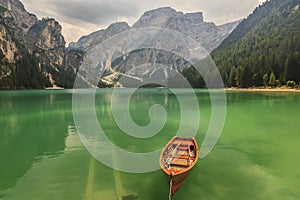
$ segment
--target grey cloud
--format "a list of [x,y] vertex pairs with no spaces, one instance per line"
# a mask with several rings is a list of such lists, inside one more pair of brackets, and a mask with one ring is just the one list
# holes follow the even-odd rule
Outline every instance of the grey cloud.
[[66,21],[78,21],[99,24],[107,23],[109,21],[115,20],[119,18],[123,18],[132,17],[137,15],[137,9],[136,5],[134,1],[118,0],[111,1],[103,0],[22,0],[33,12],[37,8],[41,9],[37,13],[44,15],[57,18],[65,18]]
[[61,13],[67,17],[73,18],[79,20],[86,21],[91,23],[100,24],[105,23],[109,20],[116,19],[122,17],[130,17],[136,14],[136,8],[134,4],[130,1],[119,0],[109,1],[96,1],[98,0],[90,1],[81,0],[73,1],[66,1],[56,0],[56,6],[57,12]]
[[205,0],[200,0],[201,3],[200,3],[198,7],[202,8],[204,12],[205,16],[207,16],[210,20],[211,18],[214,22],[221,23],[241,19],[245,17],[251,13],[255,7],[259,5],[260,0],[242,0],[244,1],[238,0],[210,0],[209,2]]

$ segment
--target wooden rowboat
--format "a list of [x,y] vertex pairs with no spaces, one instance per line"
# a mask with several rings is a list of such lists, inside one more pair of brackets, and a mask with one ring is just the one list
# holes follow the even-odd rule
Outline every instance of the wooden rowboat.
[[170,187],[170,196],[175,194],[175,193],[180,187],[188,176],[196,164],[198,160],[199,153],[198,150],[198,146],[194,138],[183,138],[175,136],[176,137],[172,138],[162,151],[160,157],[160,165],[166,176]]

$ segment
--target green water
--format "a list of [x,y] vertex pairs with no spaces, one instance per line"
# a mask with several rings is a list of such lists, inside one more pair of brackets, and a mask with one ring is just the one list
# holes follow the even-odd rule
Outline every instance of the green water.
[[[72,91],[19,91],[17,92],[0,92],[0,199],[21,200],[82,200],[102,199],[107,200],[116,200],[118,195],[136,193],[141,200],[168,199],[168,186],[164,176],[160,170],[151,173],[141,174],[130,174],[115,171],[93,159],[80,142],[75,126],[72,113]],[[216,200],[225,199],[269,199],[273,200],[280,199],[289,200],[300,199],[300,125],[299,121],[300,101],[300,94],[288,93],[263,93],[227,92],[227,115],[225,125],[220,139],[212,153],[204,159],[200,160],[193,172],[173,198],[173,200],[190,199]],[[111,90],[98,90],[96,97],[96,110],[98,119],[108,138],[115,144],[126,150],[134,152],[144,152],[153,151],[162,147],[176,132],[180,123],[180,113],[179,104],[174,95],[164,90],[145,89],[138,92],[132,97],[130,109],[133,120],[140,125],[147,125],[150,121],[148,110],[151,105],[158,103],[164,106],[168,114],[166,125],[160,133],[151,139],[134,139],[123,133],[115,124],[112,116],[110,104]],[[200,106],[201,120],[197,138],[200,145],[210,120],[210,101],[207,91],[199,90],[197,95]]]

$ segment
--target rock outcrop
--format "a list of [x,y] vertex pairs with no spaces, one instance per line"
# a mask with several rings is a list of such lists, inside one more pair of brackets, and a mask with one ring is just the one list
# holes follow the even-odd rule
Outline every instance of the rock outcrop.
[[[17,0],[0,0],[0,55],[1,62],[0,83],[0,88],[6,89],[17,88],[41,88],[57,86],[63,87],[67,85],[61,79],[66,76],[65,74],[73,70],[69,70],[66,64],[66,58],[67,54],[65,46],[66,42],[62,34],[62,28],[56,20],[52,19],[45,19],[40,20],[33,14],[27,12],[23,4]],[[34,70],[35,77],[28,77],[34,72],[25,73],[25,71],[29,71]],[[24,80],[30,80],[30,83],[26,84]]]
[[20,1],[16,0],[0,0],[0,14],[7,26],[14,31],[11,32],[14,38],[19,41],[23,43],[26,43],[26,35],[28,31],[38,20],[36,16],[36,15],[30,13],[26,11],[24,6]]
[[79,39],[78,42],[73,42],[69,44],[69,49],[78,49],[83,50],[83,51],[93,47],[116,34],[126,31],[130,29],[130,26],[125,22],[120,22],[112,24],[106,29],[94,32],[87,36],[84,36]]
[[237,26],[238,22],[235,22],[220,26],[216,26],[213,22],[205,22],[203,18],[203,13],[200,12],[183,14],[182,12],[178,12],[170,7],[166,7],[150,11],[144,13],[140,19],[133,25],[133,28],[154,27],[158,27],[165,28],[177,31],[186,34],[193,39],[200,43],[201,46],[208,52],[210,52],[219,46],[224,39],[231,33],[236,26]]
[[58,22],[53,19],[44,19],[40,20],[32,26],[29,30],[27,35],[28,41],[28,46],[31,52],[38,56],[42,54],[47,55],[47,58],[50,63],[62,66],[66,63],[64,63],[65,55],[65,45],[66,43],[64,38],[61,33],[62,32],[62,28],[59,24]]

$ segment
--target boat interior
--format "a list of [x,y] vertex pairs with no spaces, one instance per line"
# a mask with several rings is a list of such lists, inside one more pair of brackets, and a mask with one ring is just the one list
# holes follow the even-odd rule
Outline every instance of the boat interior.
[[162,162],[165,167],[168,171],[172,171],[176,173],[176,172],[184,170],[190,167],[195,162],[197,155],[198,157],[197,153],[196,146],[193,139],[191,138],[175,138],[169,145],[165,150],[162,158]]

